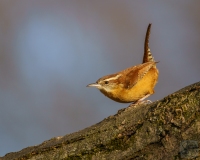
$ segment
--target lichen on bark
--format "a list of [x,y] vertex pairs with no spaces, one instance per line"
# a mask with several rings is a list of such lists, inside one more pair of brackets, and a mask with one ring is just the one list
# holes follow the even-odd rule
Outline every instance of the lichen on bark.
[[182,144],[186,145],[190,142],[199,145],[200,141],[200,82],[191,85],[186,87],[158,101],[148,104],[143,104],[126,108],[121,110],[115,115],[111,116],[92,126],[77,132],[60,137],[53,138],[40,144],[41,145],[26,148],[18,152],[5,154],[5,156],[0,158],[1,160],[24,159],[70,159],[134,159],[138,160],[142,159],[151,160],[157,159],[158,160],[181,159],[194,158],[199,156],[199,149],[193,150],[189,147],[184,153]]

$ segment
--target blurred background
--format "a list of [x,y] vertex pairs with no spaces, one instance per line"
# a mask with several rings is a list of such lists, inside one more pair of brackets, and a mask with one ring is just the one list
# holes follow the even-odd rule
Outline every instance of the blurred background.
[[156,60],[161,62],[157,65],[160,72],[159,81],[155,89],[155,94],[147,99],[154,101],[161,99],[171,93],[200,80],[200,5],[200,1],[196,0],[187,1],[187,0],[176,1],[172,0],[164,1],[160,1],[104,0],[99,1],[89,0],[77,0],[69,1],[59,0],[55,1],[51,0],[17,0],[1,0],[0,3],[0,157],[9,152],[18,151],[26,147],[39,144],[53,137],[62,136],[85,128],[98,122],[111,115],[116,114],[118,110],[129,105],[117,103],[107,98],[95,88],[86,88],[87,84],[94,82],[99,78],[105,75],[117,72],[131,66],[142,63],[143,46],[146,30],[149,23],[152,23],[152,27],[150,39],[150,48]]

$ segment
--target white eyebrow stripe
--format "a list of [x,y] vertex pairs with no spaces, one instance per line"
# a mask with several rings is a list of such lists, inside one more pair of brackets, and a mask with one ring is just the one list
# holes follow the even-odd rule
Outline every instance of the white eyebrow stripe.
[[118,79],[121,75],[122,74],[118,74],[117,76],[106,79],[103,81],[108,81]]

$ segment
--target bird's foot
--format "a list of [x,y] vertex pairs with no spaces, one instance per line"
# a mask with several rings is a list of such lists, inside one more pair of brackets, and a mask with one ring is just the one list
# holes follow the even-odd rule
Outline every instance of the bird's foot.
[[138,105],[147,104],[151,104],[153,102],[149,100],[139,100],[129,105],[128,107],[136,107]]
[[153,102],[149,100],[138,100],[138,101],[131,103],[127,108],[123,108],[119,110],[118,110],[117,114],[119,114],[126,110],[130,109],[128,108],[137,107],[139,105],[145,104],[143,105],[150,104]]
[[144,102],[143,100],[141,104],[151,104],[153,102],[149,100],[145,100]]

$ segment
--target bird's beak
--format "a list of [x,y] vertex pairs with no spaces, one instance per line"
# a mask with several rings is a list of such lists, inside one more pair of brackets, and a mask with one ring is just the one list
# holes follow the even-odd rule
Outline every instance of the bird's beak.
[[98,88],[102,85],[100,85],[96,83],[91,83],[93,84],[89,84],[85,87],[94,87]]

